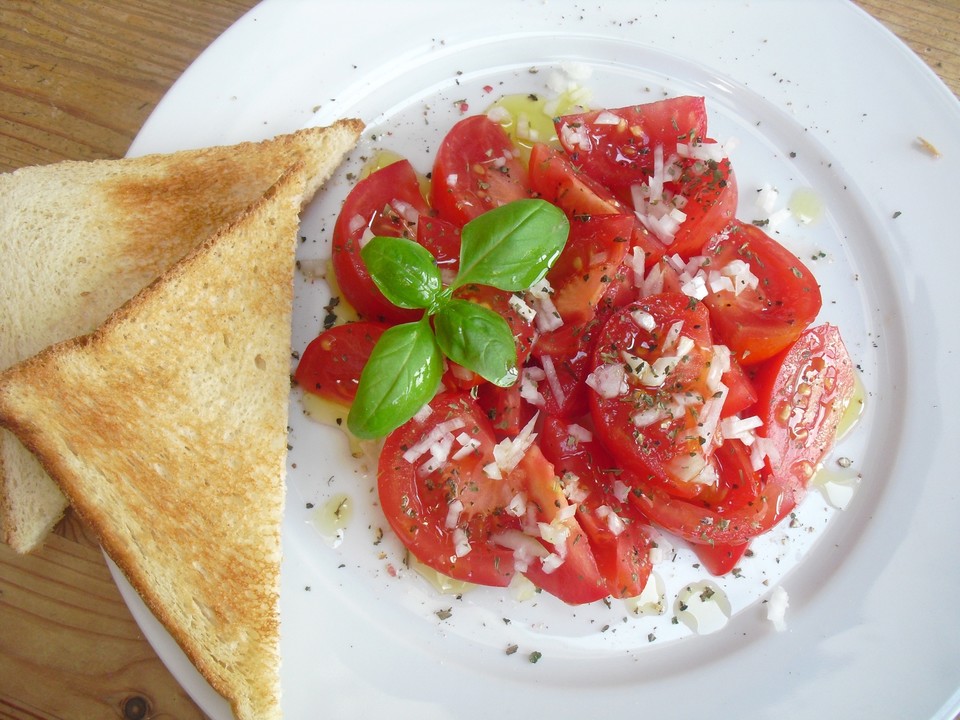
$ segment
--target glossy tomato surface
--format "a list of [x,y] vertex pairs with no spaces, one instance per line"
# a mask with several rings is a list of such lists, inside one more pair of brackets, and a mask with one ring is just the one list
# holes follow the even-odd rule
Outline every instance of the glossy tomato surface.
[[418,311],[398,308],[387,300],[373,282],[360,253],[364,240],[374,236],[405,237],[416,240],[419,219],[429,214],[430,210],[421,192],[419,180],[411,164],[406,160],[400,160],[376,171],[357,183],[348,195],[334,227],[332,242],[332,261],[340,291],[348,302],[366,319],[374,321],[404,322],[414,320],[422,314]]
[[526,167],[509,137],[500,125],[490,120],[483,114],[466,118],[457,123],[443,139],[434,160],[430,198],[431,204],[443,219],[461,226],[484,212],[514,200],[530,197]]

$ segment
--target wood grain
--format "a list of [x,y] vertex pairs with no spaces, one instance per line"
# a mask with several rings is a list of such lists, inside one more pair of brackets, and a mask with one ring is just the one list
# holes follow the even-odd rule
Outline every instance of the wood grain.
[[926,0],[922,2],[889,0],[855,0],[857,4],[887,27],[931,67],[955,94],[960,96],[960,0]]
[[211,2],[153,0],[61,1],[4,1],[0,6],[0,135],[0,172],[29,164],[46,163],[66,159],[88,159],[123,156],[136,133],[158,101],[201,51],[255,3],[245,0],[218,0]]
[[[255,3],[249,0],[0,0],[0,171],[61,160],[122,156],[151,110],[199,53]],[[204,714],[191,702],[143,638],[114,585],[92,534],[69,513],[42,550],[25,558],[0,545],[0,720],[147,718],[203,720]],[[955,93],[960,95],[960,0],[854,0],[921,56]]]
[[136,709],[144,708],[143,717],[200,720],[205,717],[193,704],[146,643],[117,590],[99,550],[54,535],[37,554],[21,557],[4,548],[0,549],[0,639],[0,717],[81,718],[112,718],[137,717]]

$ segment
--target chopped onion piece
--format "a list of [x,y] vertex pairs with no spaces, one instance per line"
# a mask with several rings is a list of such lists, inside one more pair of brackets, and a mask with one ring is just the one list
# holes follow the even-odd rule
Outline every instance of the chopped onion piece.
[[459,520],[464,508],[462,501],[456,499],[448,504],[448,510],[445,522],[445,527],[448,529],[453,529],[457,527]]
[[556,402],[559,406],[563,406],[566,401],[566,393],[562,386],[552,358],[548,355],[542,355],[540,359],[547,382]]
[[629,391],[629,386],[626,381],[626,372],[621,364],[606,364],[597,368],[587,376],[585,380],[586,384],[604,398],[608,399],[620,396]]
[[783,632],[786,628],[785,615],[786,611],[789,606],[789,599],[788,594],[782,586],[778,585],[773,590],[768,600],[767,613],[767,619],[772,622],[777,632]]
[[506,509],[507,513],[515,517],[522,517],[526,514],[527,508],[527,503],[525,495],[522,493],[518,492],[511,500]]
[[657,324],[655,318],[650,313],[640,310],[631,311],[631,316],[635,323],[642,329],[651,332],[656,329]]
[[621,117],[608,110],[602,110],[593,121],[593,124],[598,125],[618,125],[623,121]]
[[437,453],[432,452],[432,448],[438,444],[445,436],[450,435],[452,440],[452,432],[465,426],[465,421],[461,418],[453,418],[437,425],[419,441],[406,450],[403,456],[404,460],[412,464],[429,451],[437,458]]
[[535,310],[528,305],[521,297],[513,293],[508,300],[509,305],[527,322],[532,322],[537,314]]
[[576,423],[571,423],[567,428],[568,434],[572,437],[581,442],[590,442],[593,438],[592,432],[588,429]]
[[472,550],[466,531],[462,528],[457,527],[453,531],[452,536],[454,543],[454,550],[456,557],[463,557],[468,554]]

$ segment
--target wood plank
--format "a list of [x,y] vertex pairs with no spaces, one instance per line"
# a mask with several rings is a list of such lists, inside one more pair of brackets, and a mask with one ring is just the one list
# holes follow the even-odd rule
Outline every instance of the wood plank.
[[887,27],[925,61],[956,95],[960,96],[960,0],[856,0],[857,4]]
[[123,156],[143,122],[171,85],[210,43],[255,3],[248,0],[219,0],[215,3],[171,2],[164,0],[81,2],[77,0],[36,2],[16,0],[0,3],[0,149],[0,172],[30,164],[47,163],[67,159],[88,159]]
[[204,716],[177,683],[142,636],[117,589],[99,551],[58,536],[51,537],[40,551],[30,556],[20,556],[0,546],[0,717],[29,718],[124,718],[142,707],[146,711],[139,717],[169,717],[187,720],[204,720]]

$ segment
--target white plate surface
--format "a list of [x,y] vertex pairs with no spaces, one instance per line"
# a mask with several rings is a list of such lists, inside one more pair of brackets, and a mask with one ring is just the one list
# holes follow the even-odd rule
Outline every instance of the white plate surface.
[[[637,617],[620,602],[573,609],[545,597],[522,602],[502,591],[473,590],[459,598],[442,595],[402,564],[402,553],[376,506],[370,467],[351,458],[341,435],[304,418],[298,396],[291,398],[291,453],[284,535],[282,638],[285,717],[483,718],[500,711],[511,717],[591,717],[601,712],[642,712],[682,718],[712,712],[745,718],[804,717],[953,718],[960,708],[960,573],[956,568],[960,498],[954,445],[960,437],[956,370],[960,339],[954,314],[960,295],[954,277],[960,258],[952,214],[960,146],[960,104],[941,82],[894,37],[847,1],[578,3],[562,0],[406,3],[365,0],[342,3],[274,0],[256,7],[205,52],[165,97],[131,147],[131,155],[255,139],[352,115],[369,124],[360,148],[304,214],[300,259],[325,258],[335,214],[363,157],[382,147],[401,152],[425,172],[440,136],[459,116],[460,100],[478,112],[503,91],[548,93],[546,81],[562,68],[588,69],[593,106],[627,105],[677,94],[706,95],[712,136],[738,141],[732,156],[741,192],[740,216],[759,217],[751,191],[768,182],[781,189],[781,206],[796,188],[813,188],[827,212],[812,225],[783,224],[777,236],[809,263],[824,289],[822,319],[839,325],[867,389],[865,418],[834,454],[851,458],[860,483],[849,507],[835,512],[816,491],[803,503],[792,526],[774,529],[742,564],[740,577],[718,580],[733,606],[732,620],[719,632],[697,636],[671,621],[673,600],[685,582],[707,578],[681,546],[674,561],[658,566],[668,605],[665,615]],[[123,596],[160,657],[213,720],[231,718],[227,704],[208,687],[113,566]],[[298,279],[293,348],[300,351],[318,330],[328,295],[325,284]],[[356,510],[336,548],[318,530],[315,511],[338,492],[349,495]],[[788,630],[778,633],[765,618],[765,601],[776,584],[789,590]],[[936,159],[917,145],[917,135],[935,143],[943,155]]]

